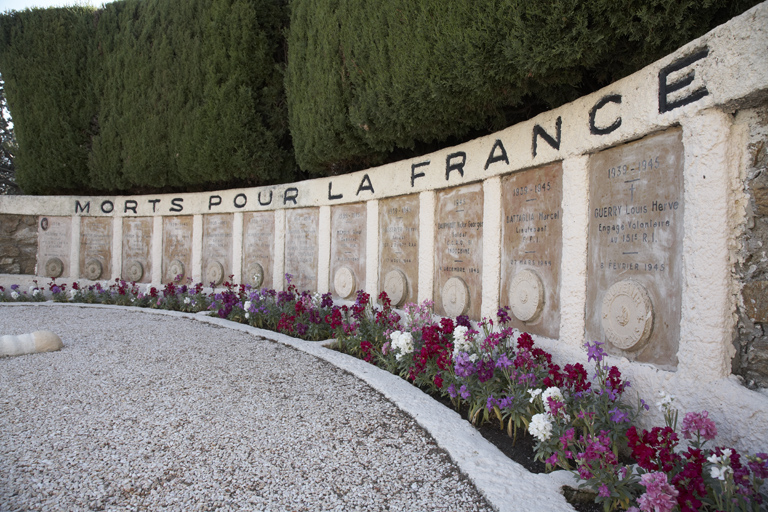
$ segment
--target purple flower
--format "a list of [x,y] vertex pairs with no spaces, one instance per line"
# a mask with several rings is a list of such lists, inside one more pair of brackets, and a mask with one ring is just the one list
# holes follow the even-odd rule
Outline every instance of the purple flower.
[[498,401],[492,395],[487,398],[486,407],[486,409],[490,412],[494,407],[494,406],[498,405]]
[[651,408],[647,405],[647,404],[643,399],[640,399],[641,406],[647,411]]
[[459,325],[466,327],[471,330],[471,324],[467,315],[461,315],[457,317],[456,318],[456,324]]
[[462,398],[462,399],[466,400],[470,398],[471,394],[466,386],[467,385],[462,385],[459,390],[459,393]]
[[597,494],[601,497],[610,497],[611,494],[609,489],[606,484],[602,484],[599,488],[599,494]]
[[325,308],[327,308],[333,306],[333,302],[332,295],[330,292],[322,295],[322,299],[321,302],[320,307]]
[[455,356],[454,366],[454,370],[457,377],[467,378],[471,376],[475,373],[476,369],[475,365],[472,362],[469,357],[469,354],[465,352],[460,352]]
[[557,453],[553,453],[550,457],[545,460],[545,463],[548,464],[552,465],[556,465],[558,461]]
[[608,411],[611,416],[611,420],[615,423],[630,422],[628,415],[622,411],[617,407],[616,407]]
[[592,344],[588,343],[585,344],[588,352],[588,362],[593,360],[598,363],[602,361],[605,355],[605,353],[601,347],[605,343],[596,341]]
[[497,360],[495,364],[496,368],[505,369],[509,367],[513,364],[509,359],[505,353],[502,353]]
[[456,398],[458,395],[454,384],[452,383],[447,389],[448,392],[451,398]]
[[510,396],[503,398],[498,402],[499,408],[504,409],[512,406],[514,399],[514,397]]
[[503,324],[507,323],[511,321],[511,318],[509,314],[510,309],[509,306],[504,306],[498,310],[497,315],[498,318],[500,323]]
[[19,286],[18,284],[12,284],[11,286],[11,290],[16,291],[18,290]]
[[495,365],[493,361],[489,360],[490,361],[478,361],[477,368],[478,380],[483,383],[493,378]]
[[51,288],[51,292],[54,294],[57,294],[61,292],[61,288],[57,285],[53,285]]

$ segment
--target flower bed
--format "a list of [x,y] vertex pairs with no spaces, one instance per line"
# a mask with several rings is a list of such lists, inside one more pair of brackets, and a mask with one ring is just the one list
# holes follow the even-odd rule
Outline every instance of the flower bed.
[[595,366],[589,370],[579,363],[555,365],[551,355],[535,345],[531,335],[510,328],[508,308],[499,309],[496,319],[484,319],[475,326],[465,317],[436,319],[430,302],[405,305],[402,315],[392,308],[386,294],[380,294],[378,306],[361,290],[354,305],[335,306],[331,296],[298,291],[287,274],[288,290],[281,292],[225,283],[222,290],[205,293],[203,284],[168,283],[160,290],[118,280],[108,285],[95,284],[85,287],[50,282],[47,291],[36,284],[27,292],[14,285],[9,291],[0,287],[0,301],[45,301],[48,294],[56,301],[129,305],[192,312],[206,311],[223,318],[309,340],[337,339],[336,348],[401,376],[427,392],[447,399],[475,425],[494,425],[514,440],[524,431],[535,437],[534,456],[549,469],[562,468],[579,477],[581,488],[593,491],[604,510],[679,511],[756,511],[765,509],[764,481],[768,478],[768,454],[744,455],[731,448],[706,446],[716,438],[717,430],[707,411],[686,413],[678,435],[678,414],[673,397],[661,391],[656,405],[665,414],[665,426],[640,431],[631,423],[649,407],[639,396],[632,405],[627,391],[630,386],[617,367],[608,364],[600,342],[586,344],[587,360]]

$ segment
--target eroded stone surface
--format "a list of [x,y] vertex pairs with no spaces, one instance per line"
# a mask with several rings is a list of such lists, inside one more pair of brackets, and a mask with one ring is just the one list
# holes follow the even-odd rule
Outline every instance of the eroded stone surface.
[[454,277],[460,278],[467,285],[469,304],[465,312],[471,319],[480,320],[482,275],[483,191],[481,184],[473,184],[437,192],[436,207],[436,221],[435,290],[435,313],[443,315],[449,315],[443,306],[442,293],[447,282]]
[[301,209],[287,210],[286,215],[285,238],[285,273],[292,275],[292,282],[301,291],[308,290],[313,292],[317,291],[318,253],[318,232],[319,212],[317,208],[305,208]]
[[171,282],[181,274],[182,279],[191,276],[192,243],[193,221],[193,216],[181,216],[177,217],[163,217],[163,283]]
[[107,217],[81,217],[80,248],[80,276],[90,280],[111,279],[112,239],[112,219]]
[[[357,288],[351,292],[364,288],[365,280],[366,248],[366,227],[367,209],[364,203],[334,206],[331,211],[331,276],[335,285],[337,278],[344,279],[345,284],[350,281],[352,286]],[[349,298],[351,293],[343,297],[334,285],[334,293],[337,298]],[[344,267],[351,273],[354,279],[349,279],[345,272],[339,273]]]
[[243,228],[243,252],[242,267],[243,281],[257,287],[274,288],[272,273],[274,262],[274,212],[244,213]]
[[35,274],[36,254],[38,250],[38,235],[37,218],[32,215],[0,215],[0,273],[13,274]]
[[[682,133],[680,129],[671,130],[595,154],[589,161],[590,183],[587,295],[587,339],[606,341],[608,350],[637,361],[652,363],[667,370],[676,367],[681,313],[683,223],[683,156]],[[614,284],[630,279],[647,291],[655,319],[647,343],[640,343],[624,348],[624,342],[613,343],[604,328],[602,306],[605,296]]]
[[[382,290],[386,291],[393,304],[418,303],[418,261],[419,219],[420,205],[418,195],[414,194],[379,201],[379,282]],[[401,298],[400,286],[401,278],[405,280]],[[399,300],[395,301],[393,293],[397,294]]]
[[67,217],[48,217],[44,216],[39,218],[38,223],[38,249],[37,260],[39,263],[37,267],[37,275],[45,277],[53,277],[47,275],[49,261],[56,259],[62,262],[63,269],[60,277],[69,277],[70,256],[71,222],[71,218]]
[[[502,258],[500,296],[500,305],[509,305],[512,311],[512,326],[518,329],[552,338],[558,338],[560,327],[560,271],[562,252],[562,162],[512,174],[502,179],[502,201],[503,207],[502,230]],[[535,280],[528,272],[534,272]]]
[[147,283],[151,280],[152,265],[151,256],[153,221],[152,217],[123,218],[122,261],[122,276],[126,281]]

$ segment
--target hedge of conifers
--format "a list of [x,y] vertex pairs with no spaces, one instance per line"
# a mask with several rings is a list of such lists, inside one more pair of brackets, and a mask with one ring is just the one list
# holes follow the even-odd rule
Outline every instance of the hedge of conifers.
[[288,17],[287,5],[275,0],[128,0],[107,4],[103,10],[80,7],[15,12],[0,17],[0,71],[6,81],[6,91],[19,147],[16,155],[17,180],[26,193],[147,191],[255,185],[295,179],[283,84],[283,35]]
[[0,65],[19,143],[16,166],[19,181],[26,193],[196,190],[292,181],[303,175],[324,176],[355,170],[501,128],[581,96],[641,68],[759,2],[755,0],[393,0],[382,2],[333,0],[121,0],[98,10],[82,7],[12,12],[0,16]]

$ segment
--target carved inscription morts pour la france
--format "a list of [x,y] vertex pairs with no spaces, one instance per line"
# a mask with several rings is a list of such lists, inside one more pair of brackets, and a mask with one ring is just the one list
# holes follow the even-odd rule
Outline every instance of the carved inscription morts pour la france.
[[683,157],[682,130],[675,128],[634,142],[600,152],[589,158],[590,183],[587,295],[587,339],[605,341],[607,350],[635,361],[651,363],[665,369],[676,368],[681,312],[683,225]]
[[435,299],[435,312],[440,315],[451,316],[467,315],[474,320],[480,320],[482,274],[483,206],[484,198],[482,184],[479,183],[438,191],[436,201],[436,241],[434,293]]
[[503,206],[502,229],[502,264],[501,271],[500,304],[509,306],[511,310],[512,324],[517,329],[555,339],[559,337],[560,319],[560,268],[562,249],[562,163],[557,163],[512,174],[502,179],[502,202]]

